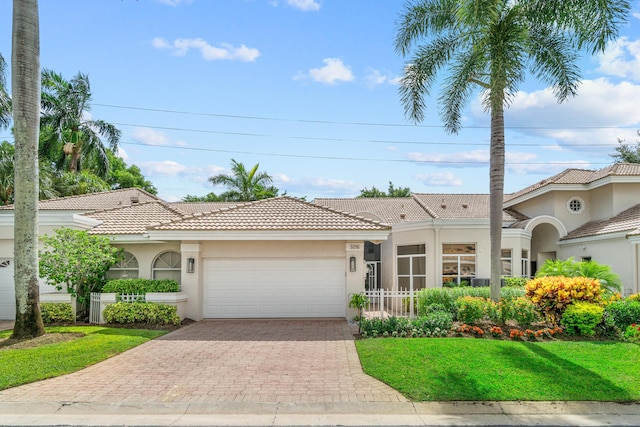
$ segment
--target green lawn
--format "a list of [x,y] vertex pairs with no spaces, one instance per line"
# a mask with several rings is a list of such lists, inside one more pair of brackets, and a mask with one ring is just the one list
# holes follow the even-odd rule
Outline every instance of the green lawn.
[[546,400],[640,401],[640,346],[632,343],[559,341],[537,343],[465,338],[428,338],[424,339],[389,338],[361,340],[355,342],[366,373],[388,384],[414,401],[486,400],[495,401],[530,400],[537,401]]
[[[54,327],[46,328],[47,333],[80,333],[85,336],[69,341],[60,342],[39,346],[34,348],[12,349],[0,349],[0,390],[24,384],[73,372],[106,359],[166,333],[166,331],[125,329],[92,326],[90,327]],[[6,338],[10,335],[11,331],[0,332],[0,338]]]

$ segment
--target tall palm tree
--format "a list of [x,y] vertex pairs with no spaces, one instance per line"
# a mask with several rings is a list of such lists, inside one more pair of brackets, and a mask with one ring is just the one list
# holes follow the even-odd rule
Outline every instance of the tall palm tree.
[[0,53],[0,129],[8,127],[10,122],[11,116],[11,101],[9,96],[6,90],[6,64],[4,58]]
[[39,306],[38,229],[38,150],[40,103],[40,52],[38,4],[37,0],[13,0],[12,34],[12,78],[13,116],[15,143],[15,184],[14,237],[14,269],[16,308],[16,315],[12,338],[31,338],[45,334]]
[[272,177],[264,172],[258,173],[259,164],[257,164],[251,169],[247,171],[243,164],[232,159],[232,175],[221,174],[208,178],[213,185],[220,184],[226,186],[228,190],[220,195],[221,199],[227,201],[253,201],[277,196],[279,190],[271,185],[272,181]]
[[79,73],[68,82],[59,74],[47,69],[42,72],[42,112],[41,123],[44,129],[45,136],[41,142],[40,151],[43,155],[54,153],[58,155],[57,159],[59,164],[64,160],[69,171],[78,172],[81,168],[81,159],[91,157],[96,159],[94,173],[101,177],[106,177],[109,169],[109,161],[101,137],[106,138],[110,148],[117,151],[121,133],[115,126],[102,120],[95,120],[89,117],[90,108],[91,92],[89,80],[86,74]]
[[490,230],[491,254],[491,298],[498,301],[500,293],[502,217],[504,182],[505,139],[504,132],[504,112],[528,73],[550,86],[559,103],[576,94],[580,81],[580,70],[577,63],[580,53],[584,50],[592,54],[604,50],[606,43],[617,36],[619,26],[625,21],[630,7],[626,0],[604,0],[600,1],[566,0],[416,0],[405,5],[397,31],[395,43],[396,50],[404,57],[412,55],[404,69],[399,91],[406,115],[418,123],[425,119],[426,102],[424,97],[429,95],[437,77],[443,74],[442,92],[438,99],[445,128],[452,133],[460,131],[463,109],[477,88],[482,92],[483,105],[490,114]]

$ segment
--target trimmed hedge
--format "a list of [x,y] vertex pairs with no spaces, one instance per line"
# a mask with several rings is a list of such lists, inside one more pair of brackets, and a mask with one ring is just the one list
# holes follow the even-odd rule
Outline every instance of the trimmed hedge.
[[640,301],[627,298],[623,300],[613,302],[605,307],[605,318],[613,322],[613,323],[620,331],[624,331],[630,324],[640,324]]
[[562,315],[561,322],[568,334],[572,334],[588,336],[594,336],[596,326],[602,321],[604,309],[599,305],[587,302],[579,301],[568,306]]
[[44,324],[63,323],[71,323],[75,321],[75,315],[71,304],[67,303],[41,303],[40,307],[42,319]]
[[[419,313],[426,313],[427,308],[434,304],[440,304],[453,314],[456,315],[457,311],[455,303],[457,299],[468,296],[473,297],[478,297],[488,299],[490,298],[490,287],[457,287],[455,288],[429,288],[423,289],[418,292],[416,297]],[[523,288],[519,287],[503,287],[501,290],[501,298],[505,301],[524,296],[525,292]]]
[[168,304],[141,302],[128,303],[118,302],[110,305],[104,308],[103,315],[104,319],[108,323],[131,324],[136,323],[144,323],[160,325],[172,325],[176,326],[180,325],[181,321],[176,307]]
[[116,279],[108,281],[102,289],[103,293],[136,294],[145,294],[151,292],[180,292],[180,286],[176,280],[159,280],[135,278],[137,279]]

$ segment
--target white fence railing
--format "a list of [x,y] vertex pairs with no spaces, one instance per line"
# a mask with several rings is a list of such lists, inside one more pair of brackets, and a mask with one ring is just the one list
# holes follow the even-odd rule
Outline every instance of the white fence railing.
[[91,324],[100,324],[101,304],[101,293],[92,292],[90,296],[90,301],[89,320]]
[[409,289],[388,290],[382,289],[377,289],[373,290],[366,290],[364,293],[370,302],[364,310],[364,317],[372,318],[377,317],[381,318],[394,317],[406,317],[413,318],[418,316],[418,310],[416,302],[416,292]]

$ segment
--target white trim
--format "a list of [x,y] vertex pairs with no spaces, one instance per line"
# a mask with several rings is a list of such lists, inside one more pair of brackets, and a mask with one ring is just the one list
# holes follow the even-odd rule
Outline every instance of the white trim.
[[[586,205],[585,200],[578,196],[573,196],[568,199],[566,203],[566,207],[569,213],[573,215],[579,215],[583,213],[586,207]],[[571,207],[572,202],[574,202],[574,201],[579,203],[580,205],[579,209],[574,211]]]
[[530,233],[532,233],[533,229],[537,226],[541,224],[547,224],[551,225],[555,227],[559,234],[559,239],[561,239],[568,234],[567,230],[563,223],[555,217],[548,215],[541,215],[531,219],[526,225],[524,229]]
[[392,230],[376,231],[353,231],[349,230],[311,231],[221,231],[183,231],[149,230],[148,235],[150,240],[188,240],[192,241],[196,240],[229,241],[246,241],[250,240],[265,241],[277,240],[298,241],[310,240],[327,241],[341,241],[345,240],[360,241],[386,241],[391,231]]
[[558,241],[559,246],[592,242],[595,241],[614,240],[627,239],[628,230],[623,232],[609,233],[606,234],[589,236],[579,238],[567,239]]

